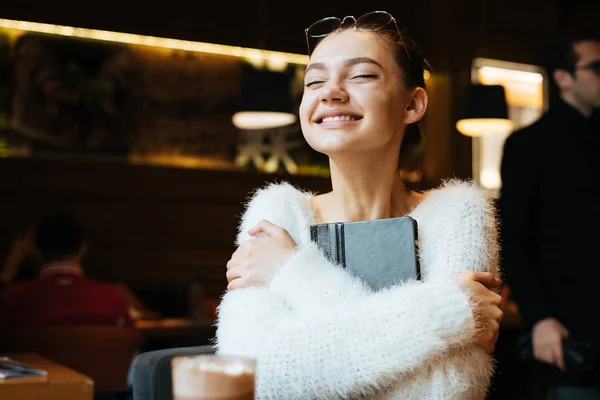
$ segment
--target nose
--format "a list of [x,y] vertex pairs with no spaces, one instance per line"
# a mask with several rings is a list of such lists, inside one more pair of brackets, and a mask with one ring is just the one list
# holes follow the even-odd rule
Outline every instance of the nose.
[[348,95],[344,88],[339,85],[339,83],[331,79],[328,83],[321,88],[320,97],[320,101],[325,104],[333,102],[346,102],[348,99]]

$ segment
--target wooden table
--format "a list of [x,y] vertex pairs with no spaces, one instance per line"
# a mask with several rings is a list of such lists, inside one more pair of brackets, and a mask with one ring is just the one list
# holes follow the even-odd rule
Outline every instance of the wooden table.
[[47,371],[48,375],[44,377],[34,377],[12,378],[0,379],[0,399],[29,400],[92,400],[94,393],[94,384],[92,379],[84,375],[59,364],[57,364],[34,353],[7,353],[0,356],[4,356],[26,364],[32,367]]

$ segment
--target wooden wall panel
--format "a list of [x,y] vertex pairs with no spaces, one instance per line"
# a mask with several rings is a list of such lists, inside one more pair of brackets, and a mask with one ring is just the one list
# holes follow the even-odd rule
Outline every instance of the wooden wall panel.
[[107,281],[122,281],[139,290],[155,290],[173,288],[183,291],[194,278],[203,282],[207,294],[219,295],[225,287],[224,271],[226,263],[234,249],[234,242],[240,217],[244,210],[244,204],[253,191],[269,182],[285,180],[300,187],[319,192],[329,190],[330,184],[328,178],[280,176],[248,172],[201,170],[139,166],[123,163],[114,163],[28,159],[0,159],[0,201],[3,216],[0,222],[0,256],[6,257],[9,242],[16,231],[32,223],[41,212],[58,207],[73,209],[85,224],[90,246],[84,265],[88,275]]

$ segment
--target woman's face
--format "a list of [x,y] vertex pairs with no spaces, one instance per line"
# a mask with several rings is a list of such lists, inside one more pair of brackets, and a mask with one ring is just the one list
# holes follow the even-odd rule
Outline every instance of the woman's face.
[[406,123],[405,112],[412,98],[412,90],[406,90],[402,80],[402,72],[384,41],[375,34],[348,29],[331,35],[322,40],[313,52],[305,74],[305,87],[300,109],[300,120],[304,136],[310,146],[315,150],[330,156],[339,152],[361,152],[393,147],[391,143],[400,144]]

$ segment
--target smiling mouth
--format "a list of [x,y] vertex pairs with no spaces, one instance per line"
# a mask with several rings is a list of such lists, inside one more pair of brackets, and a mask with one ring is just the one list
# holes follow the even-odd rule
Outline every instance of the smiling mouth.
[[320,124],[324,122],[331,122],[342,121],[347,122],[356,121],[362,119],[362,117],[358,117],[346,115],[342,115],[340,116],[326,117],[316,120],[317,124]]

